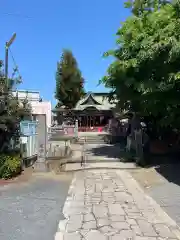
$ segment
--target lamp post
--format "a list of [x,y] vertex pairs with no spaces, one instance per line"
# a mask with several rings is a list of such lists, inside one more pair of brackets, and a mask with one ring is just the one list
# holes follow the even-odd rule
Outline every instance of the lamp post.
[[8,87],[9,89],[8,80],[8,58],[9,48],[14,41],[16,37],[16,33],[14,33],[11,38],[7,43],[6,41],[5,48],[5,93],[4,91],[5,95],[5,108],[7,108],[7,98],[9,90]]

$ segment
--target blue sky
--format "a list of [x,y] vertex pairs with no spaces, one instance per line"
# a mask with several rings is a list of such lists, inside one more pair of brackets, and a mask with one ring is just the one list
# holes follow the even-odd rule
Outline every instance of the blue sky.
[[[115,34],[121,22],[125,20],[129,15],[129,11],[123,7],[123,0],[70,0],[54,0],[48,1],[36,0],[26,1],[18,0],[14,1],[10,0],[1,0],[0,7],[0,21],[1,25],[0,42],[0,59],[4,59],[4,44],[15,31],[17,36],[11,48],[24,82],[18,88],[32,90],[39,90],[44,99],[54,101],[55,79],[55,74],[57,62],[60,58],[63,48],[71,49],[78,62],[81,71],[86,81],[85,87],[87,91],[106,91],[103,86],[97,87],[98,80],[104,75],[111,60],[102,58],[102,53],[115,47],[115,42],[116,38]],[[12,70],[12,61],[10,57],[10,73]]]

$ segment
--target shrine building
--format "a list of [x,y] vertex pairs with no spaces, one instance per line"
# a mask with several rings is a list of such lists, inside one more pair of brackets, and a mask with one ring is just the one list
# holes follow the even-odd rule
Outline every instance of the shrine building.
[[68,110],[63,106],[56,108],[52,111],[54,115],[54,120],[55,118],[59,125],[60,123],[61,125],[64,120],[65,116],[67,117],[67,115],[73,119],[74,120],[78,120],[79,131],[93,131],[100,127],[105,127],[108,123],[109,119],[111,119],[114,115],[113,111],[115,107],[115,104],[113,104],[109,103],[108,98],[109,93],[96,93],[88,92],[84,97],[77,102],[76,106],[72,109]]

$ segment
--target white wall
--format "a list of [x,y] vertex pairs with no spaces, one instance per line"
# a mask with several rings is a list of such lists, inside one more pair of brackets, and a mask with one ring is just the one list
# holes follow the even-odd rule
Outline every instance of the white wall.
[[18,93],[18,98],[19,100],[23,100],[27,98],[27,100],[31,101],[29,102],[34,101],[39,101],[40,99],[40,92],[36,91],[19,90],[18,90],[16,91],[12,91],[13,96],[17,96]]

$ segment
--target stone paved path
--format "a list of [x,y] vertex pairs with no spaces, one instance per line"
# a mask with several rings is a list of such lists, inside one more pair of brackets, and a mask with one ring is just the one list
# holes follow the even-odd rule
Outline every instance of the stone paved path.
[[63,212],[65,217],[65,220],[59,222],[59,229],[55,237],[56,240],[116,240],[124,239],[147,240],[180,239],[180,234],[179,229],[175,222],[166,214],[154,200],[146,195],[129,173],[122,170],[84,170],[86,171],[76,173],[69,191],[69,195],[66,201]]

